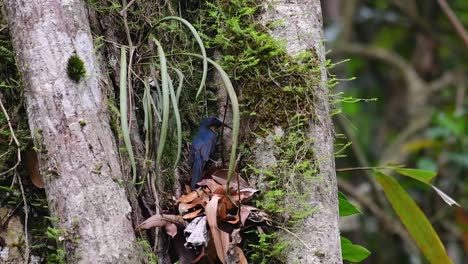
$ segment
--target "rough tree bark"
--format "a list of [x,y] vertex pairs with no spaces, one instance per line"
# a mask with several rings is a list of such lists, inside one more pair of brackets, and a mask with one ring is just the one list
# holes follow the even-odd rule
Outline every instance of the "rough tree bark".
[[322,12],[319,0],[284,0],[280,1],[266,0],[264,5],[265,9],[262,19],[263,23],[278,21],[283,21],[282,25],[275,28],[271,33],[275,38],[285,41],[285,47],[288,53],[294,56],[305,50],[314,50],[323,64],[321,65],[320,84],[313,89],[314,107],[314,119],[310,124],[309,134],[314,140],[314,151],[318,165],[321,180],[309,182],[306,189],[313,190],[306,198],[306,202],[313,205],[317,210],[311,215],[305,219],[297,235],[309,247],[305,246],[294,237],[289,240],[294,244],[288,255],[288,263],[342,263],[338,221],[337,186],[335,168],[333,146],[334,139],[333,134],[333,127],[330,114],[329,93],[326,83],[327,79],[325,65],[325,50],[323,45]]
[[[139,263],[139,252],[130,218],[131,209],[122,184],[123,179],[116,146],[109,124],[105,94],[103,93],[105,82],[100,73],[93,47],[84,1],[36,0],[5,0],[5,6],[19,68],[24,81],[27,111],[32,135],[39,151],[40,169],[45,181],[45,186],[52,218],[57,220],[57,226],[61,231],[68,263]],[[77,83],[67,76],[67,63],[72,54],[77,54],[85,64],[86,76]]]

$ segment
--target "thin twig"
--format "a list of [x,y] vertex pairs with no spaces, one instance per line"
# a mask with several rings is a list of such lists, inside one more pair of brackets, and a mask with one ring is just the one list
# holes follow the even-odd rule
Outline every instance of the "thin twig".
[[382,169],[390,169],[395,167],[386,166],[374,167],[368,166],[370,167],[360,167],[344,168],[340,168],[336,169],[336,172],[340,172],[355,171],[365,170]]
[[123,17],[124,13],[126,13],[127,9],[137,0],[132,0],[119,12]]
[[15,213],[17,209],[21,206],[22,202],[21,202],[17,204],[14,209],[10,210],[10,212],[6,215],[4,219],[0,219],[2,222],[0,224],[0,229],[5,229],[7,226],[11,218]]
[[0,106],[3,113],[6,119],[11,133],[11,137],[14,142],[15,142],[17,149],[17,161],[15,165],[11,168],[4,172],[0,173],[0,176],[4,175],[14,170],[20,164],[21,160],[21,153],[20,144],[17,138],[12,125],[11,122],[10,118],[5,107],[4,106],[2,102],[3,98],[3,94],[0,93]]
[[441,90],[447,86],[452,84],[457,80],[456,76],[457,77],[455,73],[450,71],[447,71],[439,78],[429,83],[429,90],[432,92],[437,92]]
[[0,28],[0,32],[1,32],[9,26],[7,25],[5,25]]
[[30,249],[29,245],[28,228],[28,218],[29,212],[26,198],[22,182],[21,179],[21,175],[20,177],[15,169],[15,177],[17,177],[21,192],[23,201],[24,219],[24,223],[25,243],[25,248],[24,259],[28,264],[29,260]]
[[279,226],[273,226],[280,229],[288,233],[293,236],[299,241],[309,250],[311,250],[311,247],[304,242],[300,237],[291,231],[283,227]]
[[468,47],[468,33],[465,29],[463,25],[445,0],[438,0],[439,5],[445,14],[456,31],[463,41],[466,47]]

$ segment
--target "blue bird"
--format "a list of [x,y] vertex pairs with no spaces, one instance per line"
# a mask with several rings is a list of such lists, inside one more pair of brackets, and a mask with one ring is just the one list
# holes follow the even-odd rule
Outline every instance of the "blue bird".
[[191,184],[192,190],[196,188],[197,183],[202,180],[202,172],[205,165],[208,160],[215,149],[217,138],[216,129],[223,125],[222,121],[216,117],[209,117],[203,119],[200,124],[198,132],[192,141],[191,154],[193,161]]

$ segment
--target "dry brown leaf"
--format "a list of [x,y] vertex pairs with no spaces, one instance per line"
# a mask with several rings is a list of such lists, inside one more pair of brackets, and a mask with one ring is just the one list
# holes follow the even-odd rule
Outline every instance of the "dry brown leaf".
[[[222,196],[215,194],[207,205],[205,209],[208,223],[210,227],[212,238],[213,236],[213,242],[215,246],[217,255],[221,262],[225,264],[225,260],[226,254],[229,244],[229,234],[221,231],[218,227],[217,221],[218,203]],[[227,234],[228,238],[228,242],[227,246],[223,243],[226,239],[224,234]]]
[[202,200],[200,197],[196,197],[191,203],[179,203],[178,208],[179,213],[183,214],[189,210],[198,206],[203,206],[203,208],[206,204],[206,201]]
[[[240,177],[238,172],[234,172],[233,175],[230,185],[236,189],[241,189],[249,187],[249,185],[247,181],[246,181],[241,177]],[[228,169],[221,169],[212,173],[212,178],[217,182],[222,185],[226,185],[227,183]],[[239,183],[239,184],[236,183],[240,182]],[[239,185],[239,187],[236,186]]]
[[[240,218],[239,219],[238,215],[232,216],[233,215],[229,215],[226,217],[226,221],[227,222],[233,224],[237,224],[239,222]],[[227,219],[231,219],[229,220],[227,220]]]
[[208,188],[210,192],[212,192],[217,189],[217,188],[221,186],[221,185],[217,183],[217,182],[212,179],[203,179],[202,181],[197,184],[203,187],[207,187]]
[[185,223],[182,217],[175,215],[164,214],[160,215],[154,215],[150,217],[140,224],[135,230],[136,231],[145,230],[154,227],[162,227],[169,223],[173,223],[177,224],[184,225]]
[[191,202],[196,198],[200,196],[198,195],[197,191],[193,191],[185,195],[182,195],[177,201],[177,202],[184,203],[189,203]]
[[220,186],[213,191],[213,194],[216,195],[222,195],[220,196],[226,195],[226,186],[224,185],[222,185]]
[[[227,254],[227,250],[229,249],[230,241],[230,237],[229,233],[227,233],[219,229],[218,228],[220,236],[222,245],[223,252],[224,254],[224,258],[222,262],[225,263]],[[216,243],[215,246],[217,246]]]
[[236,247],[236,249],[239,259],[239,264],[248,264],[248,262],[241,248],[240,247]]
[[145,230],[154,227],[160,227],[164,226],[169,222],[161,217],[162,216],[156,215],[158,216],[153,216],[149,218],[146,220],[136,228],[136,231]]
[[236,208],[236,206],[229,197],[225,196],[224,196],[221,201],[221,203],[225,204],[227,210],[231,210],[235,208]]
[[253,188],[245,188],[239,191],[241,192],[233,194],[232,195],[232,201],[235,202],[239,202],[243,203],[249,201],[256,192],[258,192],[258,190]]
[[268,214],[262,211],[258,211],[254,212],[252,211],[248,219],[254,222],[265,222],[270,225],[272,220],[269,218]]
[[259,209],[255,207],[246,205],[241,205],[240,213],[241,225],[244,226],[247,218],[248,218],[252,211],[258,211]]
[[188,213],[183,216],[183,219],[192,219],[198,216],[202,210],[203,209],[200,209],[196,210],[192,212]]
[[219,202],[218,207],[218,219],[224,220],[227,216],[227,211],[226,204],[222,202]]
[[171,236],[173,239],[177,234],[177,226],[173,223],[167,223],[165,226],[165,230],[167,234]]

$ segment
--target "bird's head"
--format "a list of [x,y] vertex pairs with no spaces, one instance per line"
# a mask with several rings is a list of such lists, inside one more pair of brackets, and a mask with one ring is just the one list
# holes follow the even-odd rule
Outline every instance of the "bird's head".
[[200,124],[200,127],[204,127],[209,128],[214,131],[218,128],[224,125],[224,124],[219,118],[215,117],[207,117],[202,120]]

